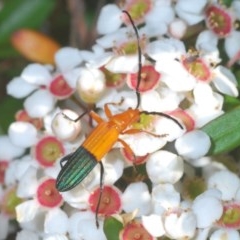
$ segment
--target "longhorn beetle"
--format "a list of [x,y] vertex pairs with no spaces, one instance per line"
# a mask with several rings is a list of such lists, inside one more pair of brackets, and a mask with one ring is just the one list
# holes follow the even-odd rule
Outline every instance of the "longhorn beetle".
[[[119,138],[119,134],[130,134],[140,132],[145,132],[144,130],[128,129],[128,127],[139,120],[141,114],[158,115],[170,119],[176,123],[179,127],[183,129],[182,125],[177,120],[166,114],[159,112],[153,112],[141,111],[138,109],[140,102],[140,95],[138,90],[139,88],[141,78],[142,56],[139,37],[137,29],[130,15],[127,11],[123,10],[123,11],[128,17],[132,25],[137,38],[138,54],[138,81],[136,89],[137,101],[137,105],[135,109],[130,108],[124,112],[114,115],[110,112],[109,105],[117,105],[121,103],[111,103],[105,104],[104,109],[106,115],[108,119],[108,121],[103,120],[98,114],[92,111],[89,114],[98,124],[92,131],[79,148],[74,152],[67,155],[60,160],[61,169],[57,177],[56,184],[56,188],[61,192],[67,191],[73,188],[77,185],[82,182],[85,177],[89,174],[98,162],[100,165],[100,169],[101,173],[100,178],[100,194],[96,209],[96,225],[99,226],[98,219],[98,215],[103,189],[103,175],[104,169],[101,160],[112,148],[116,142],[120,142],[126,150],[134,156],[133,152],[126,142]],[[83,114],[73,121],[77,121],[85,114]],[[155,136],[159,136],[152,133],[146,132]],[[63,165],[64,161],[67,163]]]

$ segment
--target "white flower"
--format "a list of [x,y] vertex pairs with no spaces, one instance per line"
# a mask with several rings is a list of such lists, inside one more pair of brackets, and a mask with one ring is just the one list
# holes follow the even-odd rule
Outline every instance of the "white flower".
[[[14,97],[19,98],[27,97],[24,103],[25,108],[28,114],[32,117],[42,117],[52,110],[55,104],[55,100],[54,96],[50,94],[47,90],[41,88],[42,85],[45,86],[49,85],[52,77],[48,69],[42,65],[38,64],[30,64],[23,70],[21,76],[12,80],[7,86],[7,93]],[[32,93],[28,98],[27,96],[31,93]],[[22,89],[22,86],[27,86]]]
[[[131,16],[136,25],[140,24],[145,23],[145,26],[140,29],[140,33],[142,33],[150,37],[155,37],[153,36],[161,35],[167,33],[168,27],[167,29],[168,24],[172,22],[175,16],[174,11],[171,5],[171,1],[160,1],[154,0],[152,1],[126,1],[122,9],[123,9],[130,13]],[[122,23],[129,23],[129,20],[117,5],[113,4],[109,4],[102,8],[97,24],[97,29],[100,34],[107,34],[112,33],[118,30]]]
[[167,235],[174,239],[188,238],[190,239],[195,236],[197,222],[196,217],[193,212],[189,211],[183,211],[182,213],[174,212],[170,213],[165,216],[164,226]]

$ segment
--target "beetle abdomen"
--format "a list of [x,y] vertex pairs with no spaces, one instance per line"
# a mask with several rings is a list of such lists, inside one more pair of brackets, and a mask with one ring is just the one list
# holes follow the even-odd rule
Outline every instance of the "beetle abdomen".
[[67,191],[73,188],[81,182],[89,173],[95,166],[97,163],[95,156],[83,147],[81,145],[75,152],[71,154],[65,165],[62,168],[57,178],[56,183],[56,188],[61,192]]

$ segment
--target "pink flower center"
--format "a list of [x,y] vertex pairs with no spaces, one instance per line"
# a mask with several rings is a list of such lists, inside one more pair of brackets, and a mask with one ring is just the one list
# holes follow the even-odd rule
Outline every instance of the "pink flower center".
[[41,206],[50,208],[57,207],[62,206],[60,205],[64,202],[63,201],[62,197],[58,191],[55,186],[56,184],[56,180],[54,179],[49,179],[45,180],[39,185],[37,190],[36,197]]
[[[155,68],[151,65],[146,65],[148,66],[143,66],[141,72],[141,77],[139,86],[138,91],[140,92],[144,92],[152,90],[157,86],[160,80],[160,73],[155,70]],[[136,90],[138,83],[138,75],[137,73],[135,74],[131,74],[129,75],[127,80],[128,86],[132,89]]]
[[198,80],[201,81],[205,82],[210,81],[211,77],[211,71],[209,67],[200,57],[196,56],[189,56],[191,57],[186,57],[182,59],[182,63],[185,69]]
[[[121,203],[120,194],[117,188],[116,188],[112,186],[104,186],[99,209],[99,214],[103,214],[105,216],[109,216],[111,215],[119,212],[121,208]],[[98,188],[90,195],[89,200],[90,207],[93,212],[96,212],[96,210],[100,195],[100,188]]]
[[206,21],[207,25],[217,36],[221,38],[225,37],[231,32],[233,24],[233,21],[231,16],[228,11],[219,5],[211,5],[209,6],[208,6],[205,13],[206,15]]
[[60,99],[64,99],[70,96],[74,91],[68,84],[62,75],[58,75],[60,76],[55,77],[50,84],[49,89],[50,92],[55,96]]
[[122,240],[152,240],[153,238],[146,230],[141,223],[136,222],[132,222],[128,224],[127,224],[123,230],[122,231]]
[[37,143],[37,144],[35,147],[35,157],[38,162],[43,166],[46,167],[53,166],[55,162],[59,157],[63,156],[65,152],[63,146],[63,145],[58,139],[53,136],[48,136],[43,138]]
[[237,203],[227,203],[224,205],[223,212],[223,213],[220,219],[219,221],[218,219],[217,225],[225,228],[238,229],[240,229],[240,205]]

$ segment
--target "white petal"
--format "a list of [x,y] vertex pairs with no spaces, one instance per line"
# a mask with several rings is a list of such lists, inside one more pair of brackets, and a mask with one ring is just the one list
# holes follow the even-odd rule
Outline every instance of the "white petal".
[[142,223],[145,229],[154,237],[160,237],[165,234],[165,230],[164,229],[162,219],[160,215],[157,215],[153,214],[149,216],[142,216]]
[[21,77],[26,81],[29,83],[37,85],[43,85],[47,86],[52,78],[47,67],[44,66],[40,64],[34,63],[32,64],[30,64],[26,67],[24,69],[21,74]]
[[187,26],[186,22],[181,19],[177,19],[177,18],[175,19],[170,23],[169,28],[169,32],[172,37],[179,39],[183,38],[187,30]]
[[150,213],[151,209],[151,197],[146,184],[142,182],[135,182],[137,183],[133,183],[129,184],[122,195],[122,202],[124,211],[128,212],[132,212],[137,209],[138,211],[137,216],[146,215]]
[[159,184],[155,186],[154,186],[152,190],[152,200],[154,204],[154,208],[157,209],[159,205],[163,207],[167,210],[178,207],[180,203],[180,195],[174,188],[172,184]]
[[196,235],[194,240],[207,240],[209,235],[209,233],[212,228],[211,227],[207,227],[209,228],[197,229]]
[[175,122],[172,120],[165,117],[159,117],[154,121],[154,125],[155,133],[160,135],[164,136],[163,139],[169,142],[171,142],[183,135],[186,131],[180,121],[177,122],[181,125],[181,127]]
[[225,50],[227,54],[230,59],[234,57],[237,53],[238,52],[240,51],[240,31],[232,31],[231,35],[226,38],[224,42]]
[[217,47],[218,42],[218,38],[210,30],[206,30],[204,31],[203,31],[198,35],[197,40],[195,45],[198,50],[203,51],[208,51],[210,47]]
[[19,162],[18,158],[16,161],[11,161],[7,168],[5,172],[4,183],[7,185],[12,185],[16,184],[17,180],[16,174],[17,172],[17,163]]
[[208,181],[208,187],[211,188],[215,188],[221,191],[222,195],[222,199],[225,201],[228,201],[233,200],[239,187],[240,187],[240,181],[238,177],[233,173],[229,171],[225,170],[217,172],[210,177]]
[[181,137],[177,139],[175,143],[175,147],[179,155],[183,156],[185,158],[192,159],[196,159],[204,156],[208,151],[210,149],[211,143],[209,136],[204,132],[199,130],[195,130],[185,134]]
[[152,153],[158,150],[164,146],[167,142],[165,137],[156,137],[151,135],[147,133],[139,133],[135,134],[127,134],[121,135],[121,139],[125,141],[130,147],[132,149],[136,156],[143,156],[149,153]]
[[10,124],[8,131],[9,137],[13,144],[17,146],[26,148],[34,145],[37,141],[37,130],[34,125],[30,124],[32,123],[18,121]]
[[223,208],[222,204],[220,200],[214,197],[206,196],[199,195],[194,201],[193,204],[192,209],[197,219],[197,227],[200,228],[204,228],[212,226],[216,220],[217,221],[221,217],[223,212]]
[[93,68],[84,68],[86,69],[82,69],[80,78],[78,79],[77,84],[77,90],[78,94],[83,101],[90,103],[94,103],[102,96],[104,91],[106,87],[106,80],[104,74],[100,70]]
[[139,29],[139,35],[142,36],[148,36],[149,38],[154,37],[161,35],[167,34],[168,28],[167,24],[163,22],[149,22],[144,26]]
[[101,37],[96,40],[97,44],[101,47],[106,49],[111,48],[115,46],[115,47],[122,44],[123,43],[128,42],[129,38],[128,39],[129,33],[129,28],[123,27],[119,29],[119,30],[109,34],[105,35]]
[[232,2],[231,7],[232,7],[234,11],[237,18],[240,19],[240,2],[237,0],[233,1]]
[[163,151],[158,151],[150,155],[146,164],[146,169],[149,177],[152,182],[156,184],[159,183],[170,183],[174,184],[175,183],[182,177],[183,173],[183,162],[182,158],[170,152],[162,150]]
[[[65,192],[62,193],[62,196],[65,202],[66,202],[71,206],[74,208],[79,209],[87,209],[88,207],[88,201],[90,194],[89,190],[87,189],[86,188],[84,184],[80,184],[73,189],[69,191]],[[99,183],[99,177],[98,179],[98,185]]]
[[124,168],[124,161],[122,158],[122,156],[119,151],[113,150],[106,155],[102,161],[103,161],[104,169],[104,180],[105,184],[112,184],[115,182],[122,176]]
[[9,220],[7,216],[1,213],[0,214],[0,227],[1,225],[0,238],[2,240],[7,239],[7,237],[9,229]]
[[76,48],[68,47],[64,47],[57,51],[55,55],[55,61],[57,66],[60,70],[62,72],[68,71],[80,65],[82,61],[82,59],[80,51]]
[[79,212],[74,214],[70,217],[69,230],[70,239],[75,240],[81,239],[88,240],[106,240],[106,238],[102,228],[103,228],[103,224],[101,220],[99,223],[99,228],[96,227],[95,218],[95,214],[91,212],[85,212]]
[[10,160],[23,154],[25,149],[25,148],[20,147],[13,144],[8,136],[3,136],[5,135],[1,136],[0,137],[0,159],[5,160]]
[[225,94],[236,97],[238,96],[237,83],[236,79],[233,73],[228,69],[222,66],[219,66],[214,69],[215,77],[213,80],[213,82],[218,91]]
[[[161,80],[173,91],[181,92],[184,91],[189,91],[193,89],[196,83],[196,81],[195,77],[188,72],[183,66],[181,62],[175,60],[171,60],[169,61],[158,61],[155,66],[156,70],[162,74],[162,76]],[[174,71],[171,70],[174,69]]]
[[209,239],[210,240],[217,240],[221,239],[228,240],[238,240],[240,239],[240,235],[238,231],[233,229],[219,229],[215,231],[211,234],[211,235]]
[[[164,6],[159,4],[155,4],[155,5],[151,11],[146,15],[145,20],[147,24],[153,24],[151,23],[159,24],[163,22],[167,23],[168,24],[172,22],[175,16],[175,15],[174,11],[172,7],[168,5]],[[157,0],[156,3],[158,2]]]
[[192,104],[192,106],[188,110],[191,115],[192,116],[193,116],[195,123],[195,128],[200,128],[212,120],[225,113],[220,109],[222,109],[222,105],[224,100],[223,98],[224,97],[219,94],[218,96],[222,99],[219,99],[219,104],[217,107],[217,109],[212,109],[214,108],[209,109],[198,105],[196,104]]
[[151,111],[161,112],[172,111],[178,108],[178,107],[180,103],[184,98],[185,97],[181,94],[171,90],[167,87],[160,85],[157,89],[152,91],[146,92],[141,94],[141,106],[142,110]]
[[69,240],[69,239],[66,235],[60,234],[48,234],[44,236],[43,239],[44,240]]
[[39,240],[39,238],[38,234],[32,231],[26,230],[25,229],[21,230],[21,231],[17,233],[16,240]]
[[186,21],[189,25],[192,25],[197,23],[204,19],[203,11],[205,6],[207,2],[207,0],[201,0],[197,2],[197,5],[194,1],[188,0],[179,0],[181,1],[177,1],[175,9],[179,17]]
[[34,200],[30,200],[23,202],[16,206],[16,218],[19,223],[23,222],[27,222],[33,220],[36,215],[37,214],[39,210],[39,206],[37,204]]
[[214,93],[211,86],[210,85],[206,83],[198,82],[195,87],[193,92],[194,96],[195,103],[200,107],[203,109],[205,109],[205,112],[207,112],[207,110],[212,110],[221,109],[222,107],[222,103],[223,99],[222,99],[221,95]]
[[[133,55],[131,56],[123,56],[115,57],[108,62],[105,66],[108,70],[114,73],[134,73],[138,71],[138,57],[137,55]],[[143,61],[144,63],[144,60]]]
[[17,196],[21,197],[22,198],[26,198],[33,197],[36,192],[38,184],[37,177],[37,170],[35,167],[29,166],[27,170],[25,172],[23,176],[19,182],[17,189]]
[[177,58],[178,59],[186,52],[185,47],[183,42],[177,39],[171,38],[167,39],[166,38],[156,41],[154,41],[147,45],[146,50],[150,57],[157,61],[162,60],[162,61],[167,60],[167,61],[171,60],[172,61]]
[[46,90],[39,90],[35,92],[24,101],[24,107],[28,114],[32,117],[39,118],[43,117],[53,109],[56,101],[54,97]]
[[68,217],[66,213],[62,210],[58,208],[54,208],[56,209],[53,209],[46,214],[46,216],[44,224],[44,232],[47,233],[51,233],[66,234],[66,233],[68,229]]
[[64,109],[62,112],[58,112],[52,120],[51,124],[52,130],[55,136],[59,139],[65,141],[72,141],[76,139],[76,138],[79,134],[82,128],[81,127],[81,121],[73,121],[73,120],[78,118],[78,114],[77,113],[73,111],[68,109]]
[[38,163],[34,162],[32,157],[29,153],[29,155],[25,155],[20,159],[16,161],[16,174],[15,172],[16,178],[19,182],[23,177],[25,173],[30,166],[37,167],[38,167]]
[[194,237],[196,230],[196,219],[195,215],[191,212],[185,212],[185,211],[180,214],[178,213],[173,213],[175,212],[168,214],[165,218],[164,225],[167,235],[171,237],[173,239],[182,239],[187,238],[185,239],[190,239],[193,237]]
[[6,88],[7,92],[7,94],[13,96],[15,98],[23,98],[30,94],[32,92],[36,89],[38,88],[38,87],[32,84],[30,84],[23,79],[24,78],[18,77],[16,77],[8,83]]
[[115,31],[120,27],[122,23],[121,16],[122,13],[118,6],[114,4],[108,4],[101,8],[101,10],[97,24],[97,30],[99,34],[107,34]]
[[64,78],[70,87],[74,89],[76,88],[78,78],[80,77],[81,72],[81,68],[77,68],[73,69],[71,71],[67,71],[63,73],[62,74]]
[[212,189],[208,189],[200,195],[203,197],[207,196],[208,197],[212,197],[217,199],[221,201],[222,199],[222,195],[221,191],[215,188],[210,188]]

